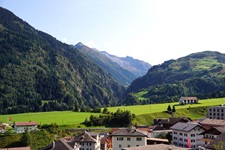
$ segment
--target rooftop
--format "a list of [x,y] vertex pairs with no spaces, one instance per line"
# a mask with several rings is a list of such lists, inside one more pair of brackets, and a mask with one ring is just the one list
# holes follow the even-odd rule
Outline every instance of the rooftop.
[[201,127],[198,123],[190,122],[186,123],[182,122],[179,122],[177,123],[170,128],[170,129],[174,130],[178,130],[188,132],[195,128],[195,127],[200,126]]
[[185,148],[177,147],[173,145],[160,144],[156,144],[154,145],[141,146],[137,147],[124,148],[121,150],[188,150],[188,148]]
[[200,125],[207,126],[225,126],[225,120],[215,119],[211,119],[207,118],[199,122]]
[[198,100],[197,97],[182,97],[179,99],[186,100]]
[[143,130],[133,129],[120,129],[122,130],[118,130],[112,133],[111,136],[136,136],[147,137],[148,132]]
[[38,123],[36,122],[15,122],[15,125],[18,126],[31,126],[38,125]]

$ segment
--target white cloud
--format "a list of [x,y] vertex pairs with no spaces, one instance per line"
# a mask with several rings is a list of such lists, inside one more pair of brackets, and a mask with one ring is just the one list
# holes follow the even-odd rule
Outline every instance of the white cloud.
[[61,41],[65,43],[67,42],[67,38],[64,37]]
[[88,42],[84,43],[85,45],[91,48],[96,48],[96,45],[94,41],[90,40]]

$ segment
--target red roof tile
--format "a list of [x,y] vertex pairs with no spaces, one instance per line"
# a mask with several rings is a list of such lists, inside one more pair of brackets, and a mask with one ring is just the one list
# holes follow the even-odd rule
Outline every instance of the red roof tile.
[[18,126],[31,126],[38,125],[38,123],[36,122],[15,122],[15,125]]

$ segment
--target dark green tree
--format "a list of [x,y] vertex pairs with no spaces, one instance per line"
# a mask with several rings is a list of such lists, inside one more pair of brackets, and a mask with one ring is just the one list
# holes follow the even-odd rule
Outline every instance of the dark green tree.
[[171,112],[171,110],[172,110],[170,105],[168,105],[167,110],[167,111]]
[[172,112],[176,112],[175,106],[173,104],[173,107]]
[[102,113],[105,114],[109,113],[108,109],[106,107],[104,108]]

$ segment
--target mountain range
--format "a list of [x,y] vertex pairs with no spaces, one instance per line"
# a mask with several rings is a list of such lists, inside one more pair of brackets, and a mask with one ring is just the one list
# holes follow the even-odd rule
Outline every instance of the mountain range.
[[11,12],[3,8],[0,8],[0,107],[1,113],[15,113],[35,111],[68,110],[68,109],[79,110],[83,110],[95,107],[114,106],[118,104],[121,99],[122,95],[125,90],[125,87],[113,78],[109,73],[99,66],[85,55],[70,45],[65,44],[57,40],[52,36],[37,30],[21,19],[16,16]]
[[221,97],[225,97],[225,54],[220,53],[215,51],[204,51],[202,52],[194,53],[176,60],[169,60],[160,65],[156,65],[150,68],[147,74],[134,80],[132,83],[127,89],[124,95],[125,99],[124,104],[128,104],[153,103],[159,103],[171,101],[178,101],[181,96],[195,96],[201,99],[210,98]]
[[11,12],[5,9],[0,7],[0,114],[29,112],[62,110],[89,111],[94,108],[121,105],[128,105],[157,103],[177,101],[182,96],[195,96],[201,99],[208,98],[225,97],[225,54],[214,51],[205,51],[188,55],[175,60],[169,60],[160,65],[152,66],[140,60],[133,59],[132,57],[119,57],[88,47],[81,43],[75,45],[68,45],[59,41],[50,35],[41,31],[37,30]]
[[124,58],[125,57],[118,57],[114,55],[112,55],[104,51],[98,51],[98,50],[94,48],[90,48],[82,43],[80,42],[74,46],[74,47],[82,52],[86,55],[98,65],[108,72],[112,77],[120,83],[122,83],[125,87],[129,86],[134,79],[141,76],[145,75],[150,68],[152,66],[146,62],[140,60],[134,59],[133,58],[128,56]]

